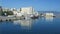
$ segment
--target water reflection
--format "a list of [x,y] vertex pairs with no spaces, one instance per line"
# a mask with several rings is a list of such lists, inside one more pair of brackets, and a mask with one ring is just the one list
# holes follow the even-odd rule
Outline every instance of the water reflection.
[[30,19],[28,20],[21,20],[13,21],[15,25],[19,25],[18,24],[20,25],[22,29],[31,29],[32,24],[32,20]]
[[53,17],[45,17],[46,21],[53,21]]

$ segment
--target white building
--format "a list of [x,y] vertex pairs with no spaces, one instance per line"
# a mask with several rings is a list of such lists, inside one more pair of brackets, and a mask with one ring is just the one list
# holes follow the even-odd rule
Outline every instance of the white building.
[[52,13],[46,13],[45,16],[47,17],[51,17],[55,15]]
[[32,14],[34,11],[35,10],[31,7],[23,7],[25,8],[21,8],[21,13],[28,14]]
[[10,9],[8,8],[3,8],[3,11],[10,11]]
[[17,11],[13,11],[13,14],[17,17],[19,17],[23,15],[21,12]]

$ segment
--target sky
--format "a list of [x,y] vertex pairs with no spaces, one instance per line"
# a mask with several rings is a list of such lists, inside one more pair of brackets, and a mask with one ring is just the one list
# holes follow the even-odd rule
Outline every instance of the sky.
[[32,6],[36,11],[60,11],[60,0],[0,0],[0,6],[8,8],[17,8],[28,7]]

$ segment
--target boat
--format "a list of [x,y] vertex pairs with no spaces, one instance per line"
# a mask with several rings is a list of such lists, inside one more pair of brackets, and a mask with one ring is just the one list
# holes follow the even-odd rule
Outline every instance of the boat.
[[31,15],[30,17],[33,19],[36,19],[40,16],[36,15]]

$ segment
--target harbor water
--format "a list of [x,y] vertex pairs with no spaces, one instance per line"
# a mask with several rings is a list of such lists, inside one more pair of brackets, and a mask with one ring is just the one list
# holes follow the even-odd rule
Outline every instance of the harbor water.
[[44,17],[37,19],[22,20],[9,21],[0,22],[0,34],[60,34],[60,18],[47,17],[44,18]]

